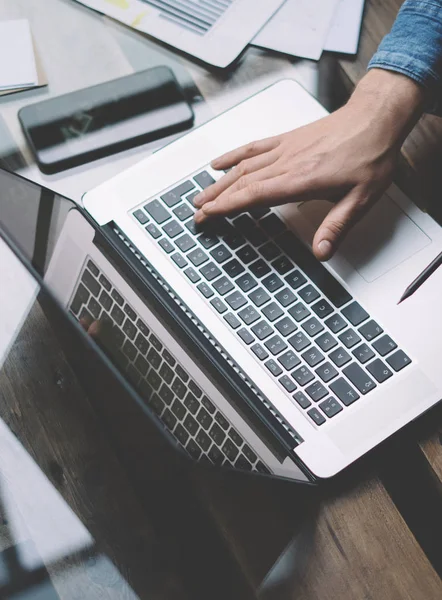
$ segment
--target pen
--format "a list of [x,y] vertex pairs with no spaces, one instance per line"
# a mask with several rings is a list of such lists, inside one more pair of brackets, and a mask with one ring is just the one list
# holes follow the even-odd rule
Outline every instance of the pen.
[[442,251],[413,281],[405,290],[398,303],[399,304],[407,298],[411,296],[432,274],[438,267],[442,265]]

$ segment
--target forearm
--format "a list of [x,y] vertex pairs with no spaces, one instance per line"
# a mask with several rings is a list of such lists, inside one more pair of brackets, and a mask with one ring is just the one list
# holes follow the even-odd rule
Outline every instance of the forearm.
[[361,120],[380,131],[386,147],[401,146],[403,142],[422,114],[427,103],[428,91],[420,84],[408,77],[398,73],[387,70],[373,68],[365,76],[356,87],[348,103],[348,108],[352,108],[359,113]]
[[377,68],[400,73],[415,81],[427,91],[426,110],[442,115],[442,0],[406,0],[400,10],[391,31],[383,40],[369,64],[369,69]]

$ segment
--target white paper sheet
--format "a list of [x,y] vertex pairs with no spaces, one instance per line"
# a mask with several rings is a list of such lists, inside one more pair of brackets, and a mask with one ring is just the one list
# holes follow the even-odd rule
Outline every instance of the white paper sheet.
[[325,45],[324,50],[350,54],[356,54],[357,52],[365,0],[339,0],[339,2],[328,33]]
[[286,0],[285,4],[275,14],[252,41],[254,45],[281,52],[294,56],[316,60],[320,58],[332,21],[339,0]]
[[37,84],[38,80],[37,70],[35,60],[30,26],[28,20],[11,20],[7,21],[0,21],[0,90],[33,86]]

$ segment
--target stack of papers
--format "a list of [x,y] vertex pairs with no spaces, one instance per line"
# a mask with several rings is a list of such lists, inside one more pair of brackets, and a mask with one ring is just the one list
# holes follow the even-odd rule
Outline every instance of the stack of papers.
[[4,94],[36,87],[42,85],[37,67],[34,50],[34,45],[28,20],[11,20],[9,21],[0,21],[0,95]]
[[318,60],[324,50],[356,55],[365,0],[287,0],[261,30],[251,43],[257,46],[298,57]]

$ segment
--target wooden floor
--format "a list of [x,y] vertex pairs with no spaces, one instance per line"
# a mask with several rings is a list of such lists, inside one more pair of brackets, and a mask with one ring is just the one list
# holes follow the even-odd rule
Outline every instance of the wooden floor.
[[[0,598],[16,599],[19,590],[36,590],[39,584],[46,586],[46,598],[77,599],[235,599],[260,598],[264,600],[439,600],[442,596],[442,520],[442,410],[438,407],[343,476],[324,488],[309,488],[286,482],[184,467],[166,445],[155,436],[135,406],[122,403],[113,391],[111,382],[92,381],[85,367],[79,380],[59,343],[60,328],[48,322],[39,304],[35,305],[0,374]],[[403,147],[407,165],[401,171],[402,182],[411,193],[419,194],[417,201],[437,216],[442,140],[442,119],[425,115]],[[347,90],[358,81],[383,34],[387,32],[400,5],[400,0],[368,0],[358,58],[338,60],[340,72]],[[221,79],[200,74],[201,86],[221,87]],[[126,66],[115,49],[112,55],[122,72]],[[1,566],[8,565],[16,576],[6,579]],[[9,118],[10,105],[2,104],[3,115]],[[224,77],[229,84],[234,75]]]

